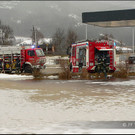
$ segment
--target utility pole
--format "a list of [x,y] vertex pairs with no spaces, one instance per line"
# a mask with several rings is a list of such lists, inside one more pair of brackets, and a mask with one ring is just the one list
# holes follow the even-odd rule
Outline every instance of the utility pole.
[[32,31],[31,29],[32,33],[32,45],[33,45],[35,41],[33,40],[35,40],[34,35],[34,25]]
[[33,25],[32,34],[32,44],[34,44],[35,42],[35,47],[37,47],[37,30]]
[[35,46],[37,49],[37,44],[36,33],[36,28],[34,32],[35,36]]
[[132,37],[133,49],[133,53],[134,55],[134,26],[132,29],[132,35],[133,37]]

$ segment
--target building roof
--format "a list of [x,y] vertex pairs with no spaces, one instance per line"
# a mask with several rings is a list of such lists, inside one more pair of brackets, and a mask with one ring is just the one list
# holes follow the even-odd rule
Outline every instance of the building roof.
[[124,10],[120,10],[106,11],[90,12],[86,12],[82,13],[82,22],[87,24],[103,27],[130,27],[135,26],[135,9],[128,9]]

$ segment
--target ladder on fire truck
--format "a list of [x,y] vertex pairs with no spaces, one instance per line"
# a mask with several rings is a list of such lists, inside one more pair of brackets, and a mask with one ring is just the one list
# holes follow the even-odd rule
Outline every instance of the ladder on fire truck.
[[20,53],[21,47],[13,46],[0,46],[0,71],[5,73],[5,71],[9,71],[9,72],[13,70],[14,68],[10,66],[14,64],[13,63],[19,56],[20,58]]

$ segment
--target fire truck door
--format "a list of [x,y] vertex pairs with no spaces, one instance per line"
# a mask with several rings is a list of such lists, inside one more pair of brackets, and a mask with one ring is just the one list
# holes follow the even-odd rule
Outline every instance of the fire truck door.
[[82,66],[80,67],[85,66],[86,66],[86,46],[84,47],[80,47],[79,50],[79,66]]
[[35,62],[35,51],[33,50],[28,50],[27,53],[27,57],[26,61],[33,62]]

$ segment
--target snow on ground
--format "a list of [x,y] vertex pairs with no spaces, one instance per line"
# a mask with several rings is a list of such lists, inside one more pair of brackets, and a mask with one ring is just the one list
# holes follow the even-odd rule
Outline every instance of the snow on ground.
[[[6,88],[7,82],[5,84],[5,89],[0,89],[0,107],[2,110],[0,113],[0,133],[3,134],[7,133],[18,134],[29,134],[56,133],[61,134],[72,133],[70,134],[77,133],[86,134],[101,133],[105,134],[112,133],[120,133],[124,134],[131,133],[135,133],[135,129],[92,129],[90,123],[92,121],[110,121],[108,120],[117,121],[127,120],[130,121],[135,119],[134,96],[134,91],[134,80],[125,81],[121,81],[117,80],[115,82],[109,81],[105,81],[97,80],[99,81],[85,80],[68,80],[46,81],[47,80],[39,82],[30,81],[29,88],[23,90],[15,89],[14,90],[15,86],[8,89]],[[0,74],[0,79],[12,79],[10,80],[19,79],[23,79],[28,78],[32,76],[9,74]],[[120,85],[124,85],[127,84],[133,85],[129,90],[126,88],[118,86]],[[115,88],[108,85],[116,85],[116,88],[121,88],[121,90],[119,91],[112,89]],[[103,84],[106,87],[99,87]],[[15,81],[13,84],[17,84]],[[97,83],[98,85],[94,85]]]
[[32,40],[30,39],[28,39],[20,43],[20,45],[32,45]]
[[89,131],[91,132],[89,133],[94,134],[113,134],[111,133],[116,134],[130,134],[128,133],[133,134],[135,133],[135,130],[133,129],[93,129]]
[[[81,82],[79,83],[83,82],[84,82],[84,83],[89,85],[90,84],[95,84],[99,85],[97,84],[101,85],[105,85],[110,86],[108,85],[119,86],[135,86],[135,80],[129,80],[121,81],[123,80],[117,81],[119,80],[112,81],[108,80],[106,81],[102,80],[104,81],[100,80],[93,81],[91,80],[68,80],[68,82],[72,83],[79,82],[77,83]],[[61,83],[66,83],[66,81],[64,81]]]
[[34,76],[30,75],[29,76],[23,75],[9,74],[6,74],[0,73],[0,80],[22,80],[29,79],[33,79],[33,77]]
[[[112,82],[113,81],[109,82],[111,81],[107,82],[109,81],[100,81],[102,80],[97,81],[85,80],[69,80],[67,81],[72,83],[73,82],[85,82],[87,84],[93,84],[108,85],[118,85],[116,86],[120,85],[127,86],[132,86],[130,85],[135,86],[135,80],[120,81],[116,81]],[[8,74],[0,73],[0,80],[20,80],[33,79],[33,76],[31,75],[22,75],[12,74]],[[58,76],[55,76],[51,75],[47,77],[44,78],[53,79],[58,79]]]
[[[33,79],[33,76],[31,75],[22,75],[10,74],[6,74],[0,73],[0,80],[20,80]],[[51,79],[58,79],[58,76],[55,76],[51,75],[47,77],[44,78]]]
[[57,56],[49,57],[51,56],[46,56],[46,65],[56,65],[56,63],[57,65],[56,60],[60,59],[64,60],[68,60],[69,59],[66,55],[65,57]]
[[48,76],[47,78],[52,79],[58,79],[58,76],[56,76],[50,75],[52,76]]
[[[135,86],[135,80],[129,80],[127,81],[122,81],[108,82],[90,82],[90,83],[104,85],[118,85],[116,86],[120,85],[127,86],[132,86],[130,85]],[[88,84],[89,84],[89,82],[85,82]]]

